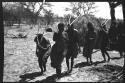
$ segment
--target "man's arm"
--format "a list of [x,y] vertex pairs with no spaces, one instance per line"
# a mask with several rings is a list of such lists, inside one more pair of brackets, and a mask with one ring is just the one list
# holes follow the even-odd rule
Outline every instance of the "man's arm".
[[106,33],[108,33],[108,31],[103,28],[101,29]]
[[37,41],[37,37],[35,37],[34,40],[35,43]]
[[47,49],[50,45],[51,47],[51,44],[49,40],[47,40]]
[[68,34],[69,33],[65,32],[66,40],[67,42],[69,39]]
[[53,41],[56,41],[57,39],[57,33],[54,33],[53,37]]
[[78,31],[76,31],[76,38],[78,46],[78,51],[81,52],[80,47],[80,37]]

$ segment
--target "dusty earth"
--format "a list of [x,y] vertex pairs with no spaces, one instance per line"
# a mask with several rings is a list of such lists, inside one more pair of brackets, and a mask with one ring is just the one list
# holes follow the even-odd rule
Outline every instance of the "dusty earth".
[[[62,77],[59,79],[56,78],[55,69],[53,69],[50,65],[50,58],[48,58],[47,67],[47,71],[42,75],[41,75],[37,60],[37,58],[35,54],[36,45],[34,41],[35,34],[37,31],[36,29],[32,29],[29,34],[28,37],[29,38],[21,39],[17,38],[13,39],[9,37],[4,37],[4,67],[3,82],[45,82],[49,81],[54,82],[111,82],[122,81],[117,78],[114,77],[117,73],[121,71],[124,64],[124,58],[119,58],[120,56],[118,52],[114,51],[110,51],[108,52],[110,55],[112,59],[111,58],[110,62],[101,62],[103,61],[103,57],[101,56],[101,52],[99,51],[93,54],[92,57],[93,65],[88,65],[86,64],[86,60],[84,56],[81,55],[83,54],[79,54],[75,60],[73,71],[69,74],[67,74],[65,73],[67,69],[65,61],[65,58],[62,64]],[[52,40],[52,33],[44,35],[51,41],[51,44],[55,43]],[[15,29],[7,31],[9,32],[14,34],[14,33],[16,29]]]

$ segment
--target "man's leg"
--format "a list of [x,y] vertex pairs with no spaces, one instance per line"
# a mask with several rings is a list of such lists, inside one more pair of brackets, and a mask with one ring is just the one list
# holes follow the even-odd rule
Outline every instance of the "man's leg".
[[41,73],[43,73],[43,63],[41,57],[38,57],[38,61],[40,69],[41,69]]
[[46,69],[46,61],[43,61],[43,66],[44,70],[43,70],[45,73]]
[[70,58],[66,57],[66,62],[68,70],[69,72],[69,59]]
[[108,59],[108,61],[110,61],[110,57],[107,51],[105,49],[105,54],[107,55]]
[[120,55],[120,57],[123,57],[123,52],[121,51],[119,51]]
[[106,61],[105,54],[104,55],[104,50],[101,49],[101,52],[104,59],[104,61]]
[[90,64],[92,64],[92,55],[90,53]]
[[58,78],[60,78],[61,74],[61,66],[60,64],[57,68],[56,66],[56,73]]
[[87,63],[89,63],[89,57],[85,57],[87,58]]
[[72,57],[71,60],[71,68],[70,72],[71,72],[73,67],[74,61],[74,57]]

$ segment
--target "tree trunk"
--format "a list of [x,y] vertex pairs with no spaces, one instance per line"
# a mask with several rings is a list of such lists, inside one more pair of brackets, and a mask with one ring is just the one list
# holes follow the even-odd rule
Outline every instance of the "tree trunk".
[[111,7],[110,10],[111,18],[111,22],[116,21],[115,14],[115,8]]
[[[123,14],[124,26],[125,26],[125,2],[123,0],[122,4]],[[123,73],[124,73],[125,72],[124,68],[124,64],[123,66]],[[123,78],[124,76],[125,78],[125,75],[123,74]],[[125,54],[124,57],[125,59]],[[125,27],[124,27],[124,28],[125,28]]]
[[125,2],[122,2],[122,3],[123,15],[124,25],[125,23]]
[[111,21],[111,25],[112,23],[112,22],[116,21],[115,14],[115,8],[114,3],[109,2],[110,9]]

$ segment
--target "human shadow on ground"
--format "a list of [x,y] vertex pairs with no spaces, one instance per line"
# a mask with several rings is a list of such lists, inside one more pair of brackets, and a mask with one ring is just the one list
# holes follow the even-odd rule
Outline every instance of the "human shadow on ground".
[[[38,82],[56,82],[57,76],[57,74],[53,74],[52,76],[48,76],[47,78],[40,81],[35,81]],[[65,76],[71,75],[69,73],[65,72],[61,73],[61,76],[59,78],[59,79]]]
[[82,62],[80,63],[76,63],[78,64],[74,65],[74,68],[79,68],[87,66],[88,66],[90,65],[86,62]]
[[120,59],[124,57],[114,57],[110,59],[112,59],[112,60],[116,59]]
[[[97,82],[123,82],[123,74],[122,76],[123,72],[120,71],[123,71],[123,67],[118,65],[112,64],[102,64],[104,65],[94,66],[92,67],[87,69],[87,70],[85,71],[90,72],[98,76],[98,78]],[[119,72],[121,72],[121,73],[120,77],[118,77]]]
[[38,76],[41,76],[43,74],[40,72],[36,72],[32,73],[27,73],[23,75],[20,76],[21,80],[18,82],[28,82],[25,80],[30,79],[31,80]]
[[99,61],[93,62],[93,66],[94,64],[95,66],[101,63],[105,63],[107,61],[102,60],[104,61]]
[[[123,82],[123,74],[122,70],[123,72],[123,67],[118,65],[110,64],[106,64],[101,67],[96,68],[92,68],[93,70],[93,71],[97,72],[95,71],[102,72],[104,75],[101,75],[99,80],[97,81],[100,82]],[[108,75],[109,72],[110,75]],[[120,74],[118,73],[121,72]],[[106,73],[107,73],[108,74],[106,74]],[[105,74],[104,74],[104,73],[105,73]]]
[[98,61],[94,62],[92,64],[88,64],[87,62],[82,62],[75,65],[74,68],[79,68],[87,66],[96,65],[100,63],[104,63],[104,61]]

